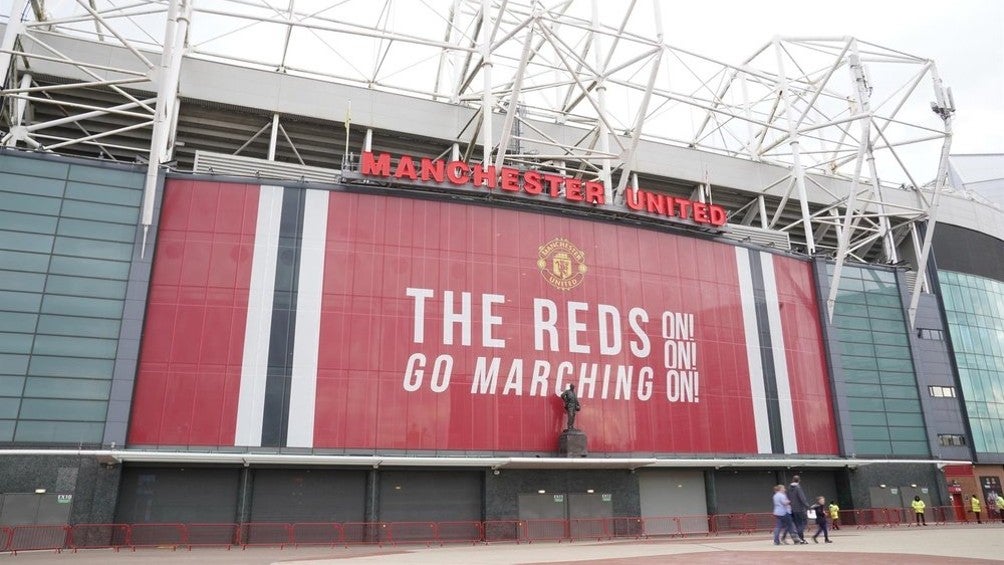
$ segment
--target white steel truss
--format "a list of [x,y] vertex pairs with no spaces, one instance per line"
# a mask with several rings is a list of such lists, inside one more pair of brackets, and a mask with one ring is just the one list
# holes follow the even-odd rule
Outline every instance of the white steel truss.
[[[911,305],[911,322],[920,292],[926,288],[926,267],[940,194],[945,185],[954,105],[932,61],[854,38],[773,38],[744,61],[733,64],[675,46],[664,35],[659,0],[604,2],[597,0],[113,0],[13,0],[0,47],[3,105],[0,117],[0,144],[53,152],[80,143],[113,153],[108,140],[132,130],[149,130],[147,145],[128,147],[150,159],[142,223],[150,226],[156,174],[173,157],[179,78],[186,59],[214,60],[454,104],[476,110],[476,116],[442,149],[497,165],[556,166],[571,174],[603,182],[611,199],[621,198],[628,185],[638,183],[640,143],[652,141],[776,166],[747,185],[728,187],[747,194],[746,202],[732,211],[730,221],[788,233],[806,254],[832,256],[837,263],[828,305],[831,315],[841,269],[847,261],[911,262],[917,274]],[[98,114],[116,117],[116,127],[99,131],[79,130],[77,137],[51,135],[52,127],[81,123]],[[61,49],[67,36],[120,48],[114,59]],[[56,101],[53,92],[72,89],[99,90],[118,100],[110,104]],[[695,198],[712,199],[723,187],[711,168],[694,185]],[[57,103],[63,118],[32,121],[32,107]],[[275,113],[272,120],[269,157],[273,159],[279,131],[292,146]],[[61,79],[37,82],[39,73]]]

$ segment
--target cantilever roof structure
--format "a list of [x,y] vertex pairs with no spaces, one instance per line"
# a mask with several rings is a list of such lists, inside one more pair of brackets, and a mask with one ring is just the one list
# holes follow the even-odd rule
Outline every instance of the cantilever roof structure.
[[[913,307],[925,281],[923,273],[947,171],[954,103],[931,60],[855,38],[775,37],[742,61],[721,61],[665,40],[659,2],[453,0],[440,2],[365,1],[165,0],[149,2],[12,0],[0,49],[0,71],[4,78],[0,136],[3,145],[118,160],[150,162],[143,224],[150,225],[157,174],[166,168],[191,171],[197,152],[228,154],[337,170],[346,156],[370,148],[525,167],[550,167],[602,183],[613,200],[632,184],[727,205],[731,228],[784,234],[796,252],[835,257],[837,278],[845,261],[911,263],[917,271]],[[927,224],[926,240],[916,226]]]

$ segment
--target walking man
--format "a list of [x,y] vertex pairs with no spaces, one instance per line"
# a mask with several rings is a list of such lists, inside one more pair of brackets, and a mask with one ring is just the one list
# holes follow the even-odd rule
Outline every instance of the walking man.
[[807,542],[804,537],[804,532],[807,525],[807,512],[809,505],[805,494],[800,485],[800,479],[799,475],[794,475],[788,490],[788,497],[791,503],[792,518],[798,537],[795,543],[806,544]]

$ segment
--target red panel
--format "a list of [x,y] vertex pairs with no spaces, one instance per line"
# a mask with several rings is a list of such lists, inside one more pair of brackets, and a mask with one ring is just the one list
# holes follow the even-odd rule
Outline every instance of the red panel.
[[[755,451],[749,383],[744,340],[734,251],[730,246],[634,228],[490,208],[381,197],[331,193],[321,330],[316,414],[314,446],[321,448],[376,448],[423,450],[553,451],[564,421],[556,375],[560,363],[570,363],[575,381],[584,407],[579,420],[593,452],[702,452],[747,453]],[[662,312],[695,314],[697,390],[681,402],[667,381],[661,320]],[[566,292],[549,285],[538,268],[539,247],[560,236],[585,253],[586,272],[580,285]],[[470,345],[462,344],[458,332],[452,344],[445,343],[443,325],[444,291],[471,292]],[[558,351],[535,347],[534,299],[551,300],[560,313]],[[615,307],[622,329],[622,349],[614,354],[601,355],[598,309],[601,304]],[[631,308],[642,308],[650,318],[643,326],[653,350],[640,359],[628,351],[627,315]],[[493,337],[506,340],[504,349],[482,343],[482,294],[503,294],[506,300],[492,309],[504,321],[494,328]],[[473,375],[480,357],[486,365],[496,356],[501,360],[494,393],[472,392]],[[405,294],[408,287],[432,290],[434,296],[426,300],[423,343],[414,342],[415,300]],[[568,302],[585,303],[580,322],[586,327],[576,339],[589,353],[569,350]],[[404,378],[410,355],[419,353],[427,359],[421,385],[407,391]],[[453,362],[448,386],[438,392],[432,387],[435,358]],[[536,362],[550,364],[546,387],[536,386],[532,377]],[[617,387],[617,369],[633,371],[630,386]],[[639,383],[638,371],[652,371],[651,393]],[[592,364],[597,364],[597,377],[590,387]],[[729,434],[721,433],[723,422],[729,422]],[[611,369],[604,392],[604,369]]]
[[128,440],[133,444],[214,445],[233,444],[254,236],[259,187],[251,185],[170,180],[166,183]]
[[799,452],[809,454],[837,454],[837,441],[821,327],[819,323],[817,297],[810,264],[790,258],[774,256],[774,266],[786,352],[796,432]]

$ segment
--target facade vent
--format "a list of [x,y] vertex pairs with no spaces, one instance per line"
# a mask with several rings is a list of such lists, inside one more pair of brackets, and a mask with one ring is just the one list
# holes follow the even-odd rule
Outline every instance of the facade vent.
[[791,250],[790,238],[788,233],[776,230],[767,229],[738,224],[728,224],[726,231],[721,235],[727,239],[786,250]]
[[336,183],[341,175],[340,170],[323,168],[242,156],[209,152],[198,150],[195,155],[193,170],[198,174],[203,174],[276,179],[294,181],[307,181],[329,183]]

